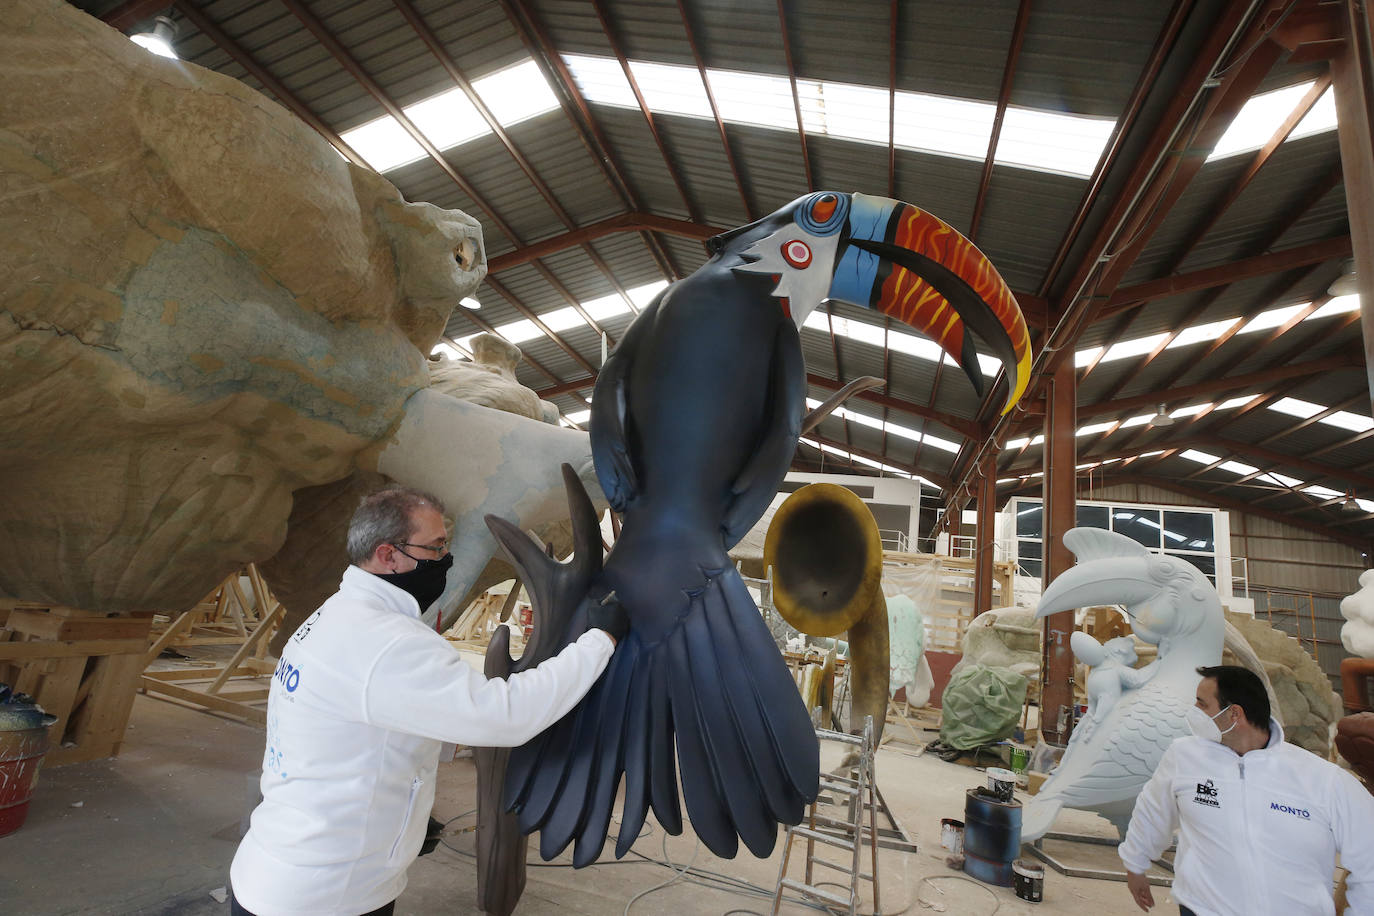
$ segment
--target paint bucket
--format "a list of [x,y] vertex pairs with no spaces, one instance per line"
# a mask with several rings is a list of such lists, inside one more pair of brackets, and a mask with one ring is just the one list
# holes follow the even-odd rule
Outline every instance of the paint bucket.
[[1018,859],[1012,863],[1014,892],[1018,898],[1031,902],[1042,902],[1043,895],[1044,867]]
[[1012,802],[1016,783],[1016,775],[1013,771],[1002,768],[989,767],[986,772],[988,779],[988,790],[1001,801],[1007,803]]
[[966,874],[986,883],[1009,887],[1013,882],[1012,864],[1020,850],[1022,808],[1019,801],[1003,802],[985,788],[968,789],[966,796],[964,843],[964,870]]
[[951,818],[942,818],[941,823],[941,845],[950,852],[956,855],[963,854],[963,837],[965,826],[963,821]]
[[0,732],[0,838],[20,829],[25,820],[42,761],[49,747],[49,726],[41,726],[34,728]]
[[1009,769],[1018,776],[1026,774],[1028,768],[1030,753],[1030,749],[1024,745],[1014,744],[1010,746],[1009,763]]

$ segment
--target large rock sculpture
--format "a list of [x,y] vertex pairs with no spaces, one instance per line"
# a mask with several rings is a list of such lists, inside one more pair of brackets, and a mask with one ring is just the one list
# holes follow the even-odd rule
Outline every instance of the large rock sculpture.
[[[157,58],[60,0],[14,0],[0,36],[0,384],[0,473],[8,491],[0,509],[0,595],[113,611],[186,608],[241,564],[273,557],[286,541],[294,493],[332,485],[362,471],[433,486],[459,517],[492,510],[528,526],[566,513],[556,463],[527,479],[492,479],[510,454],[529,450],[525,435],[549,446],[550,460],[588,464],[586,435],[459,402],[431,389],[426,358],[458,300],[472,291],[485,272],[480,226],[466,214],[405,202],[386,179],[348,163],[299,119],[237,81],[185,63]],[[395,456],[400,440],[413,451],[423,417],[425,440],[464,444],[475,453],[462,480],[416,466],[415,456]],[[308,511],[293,536],[336,578],[344,558],[311,553]],[[495,543],[479,522],[487,555]]]
[[[1245,614],[1227,613],[1227,620],[1240,634],[1253,651],[1262,670],[1256,672],[1264,677],[1271,688],[1272,713],[1283,725],[1286,740],[1323,757],[1329,753],[1331,728],[1342,715],[1340,697],[1332,688],[1331,681],[1314,658],[1297,639],[1262,620]],[[1255,660],[1247,660],[1236,655],[1234,662],[1255,670]],[[1228,654],[1235,654],[1228,640]]]

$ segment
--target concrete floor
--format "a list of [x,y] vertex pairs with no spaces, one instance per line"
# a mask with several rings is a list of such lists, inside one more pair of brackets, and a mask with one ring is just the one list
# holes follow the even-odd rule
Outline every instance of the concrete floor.
[[[223,916],[230,908],[213,900],[210,891],[223,888],[242,824],[254,801],[264,739],[261,730],[165,700],[139,695],[120,757],[42,771],[26,826],[0,841],[0,913],[45,916],[85,914],[156,916]],[[941,817],[962,817],[964,789],[986,782],[982,772],[916,755],[912,746],[888,745],[879,754],[877,778],[889,803],[921,847],[917,854],[882,851],[879,871],[883,913],[945,913],[973,916],[1070,913],[1136,914],[1124,884],[1046,874],[1044,903],[1023,903],[1009,889],[978,884],[946,868],[939,839]],[[413,864],[397,914],[476,914],[472,843],[475,771],[469,759],[442,765],[434,816],[451,822],[445,847]],[[633,897],[675,877],[667,866],[631,856],[617,864],[607,851],[608,862],[580,870],[556,866],[531,867],[518,915],[621,914]],[[720,860],[699,848],[692,834],[665,838],[653,819],[634,849],[648,858],[710,871],[772,890],[776,880],[780,852],[770,860]],[[635,902],[631,913],[718,914],[768,911],[769,900],[680,880]],[[1088,867],[1115,867],[1112,848],[1057,844],[1062,855]],[[1055,829],[1108,835],[1109,825],[1090,815],[1069,811]],[[1157,912],[1172,913],[1166,888],[1156,890]],[[818,912],[795,903],[783,906],[786,913]],[[801,868],[794,854],[792,874],[799,877]]]

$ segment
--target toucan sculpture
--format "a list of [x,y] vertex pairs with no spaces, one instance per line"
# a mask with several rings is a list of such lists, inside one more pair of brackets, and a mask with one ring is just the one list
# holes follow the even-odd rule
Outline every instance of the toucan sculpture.
[[597,684],[575,711],[509,756],[502,799],[523,832],[541,831],[540,853],[549,860],[575,841],[574,865],[590,865],[602,850],[622,774],[626,785],[615,855],[622,856],[640,834],[649,807],[669,834],[682,831],[678,773],[693,830],[715,855],[733,858],[740,840],[758,857],[772,853],[779,823],[797,824],[818,786],[818,746],[807,711],[755,604],[726,554],[765,511],[785,476],[802,431],[807,387],[799,331],[808,314],[829,298],[889,314],[930,336],[963,367],[979,392],[983,382],[968,329],[977,333],[1003,361],[1008,382],[1004,411],[1016,402],[1027,382],[1031,348],[1023,317],[1006,283],[973,244],[940,220],[905,202],[856,194],[817,192],[800,198],[769,216],[711,239],[707,264],[668,288],[635,319],[597,377],[590,426],[595,469],[611,506],[623,516],[622,533],[603,564],[595,517],[573,474],[566,475],[581,546],[570,563],[557,564],[515,526],[487,519],[531,590],[536,632],[520,661],[510,662],[504,639],[494,640],[490,652],[502,656],[495,670],[519,670],[552,654],[584,631],[591,603],[618,599],[628,611],[632,627]]

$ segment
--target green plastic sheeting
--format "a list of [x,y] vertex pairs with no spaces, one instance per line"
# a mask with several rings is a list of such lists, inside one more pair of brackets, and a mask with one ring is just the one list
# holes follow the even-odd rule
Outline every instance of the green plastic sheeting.
[[1004,668],[971,665],[955,675],[945,689],[942,700],[943,709],[940,742],[965,751],[993,743],[1011,736],[1020,718],[1026,697],[1028,681],[1024,676]]
[[923,616],[912,599],[906,595],[888,596],[886,600],[889,621],[891,674],[889,688],[890,694],[894,694],[904,686],[913,690],[924,651],[925,633]]

